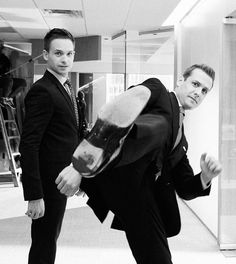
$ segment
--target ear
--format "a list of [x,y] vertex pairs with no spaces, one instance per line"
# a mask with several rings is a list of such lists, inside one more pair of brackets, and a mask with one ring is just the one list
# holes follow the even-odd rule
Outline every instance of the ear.
[[46,62],[48,59],[48,52],[45,50],[43,50],[43,57]]
[[184,77],[182,75],[178,77],[177,83],[177,87],[181,86],[182,85],[184,81]]

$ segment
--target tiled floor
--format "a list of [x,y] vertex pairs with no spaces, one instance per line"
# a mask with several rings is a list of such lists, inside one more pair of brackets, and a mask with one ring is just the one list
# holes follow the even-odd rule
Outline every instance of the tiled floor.
[[[112,230],[109,227],[112,216],[110,214],[104,225],[100,224],[89,207],[86,206],[86,197],[74,197],[69,199],[68,205],[62,230],[58,245],[58,250],[56,264],[135,264],[129,249],[123,232]],[[0,264],[27,264],[27,256],[30,239],[29,235],[30,229],[30,220],[24,214],[27,205],[23,200],[21,187],[14,188],[11,184],[0,185]],[[219,250],[215,239],[191,212],[185,204],[180,201],[180,206],[182,217],[182,230],[179,236],[169,239],[169,243],[172,254],[174,264],[203,264],[207,263],[222,264],[236,264],[236,257],[225,257]]]

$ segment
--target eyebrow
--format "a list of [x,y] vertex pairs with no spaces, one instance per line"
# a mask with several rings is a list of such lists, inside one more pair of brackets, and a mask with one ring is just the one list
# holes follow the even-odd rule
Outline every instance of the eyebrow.
[[64,51],[60,49],[55,49],[54,52],[59,52],[67,54],[67,53],[71,53],[76,52],[74,50]]

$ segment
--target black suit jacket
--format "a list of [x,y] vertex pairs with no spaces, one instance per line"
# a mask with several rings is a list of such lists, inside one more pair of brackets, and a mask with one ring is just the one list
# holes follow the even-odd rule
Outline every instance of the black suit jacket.
[[[121,201],[123,196],[127,200],[131,200],[128,204],[132,204],[132,200],[139,192],[144,177],[149,177],[153,183],[153,187],[150,191],[154,193],[156,201],[167,236],[172,236],[178,234],[181,226],[179,210],[176,198],[176,193],[183,199],[192,199],[200,196],[209,194],[210,189],[203,190],[199,174],[195,176],[187,158],[186,154],[188,146],[184,133],[180,142],[174,150],[172,151],[178,131],[179,117],[179,108],[177,100],[174,93],[169,93],[163,85],[158,79],[153,78],[147,80],[141,84],[150,89],[151,93],[151,97],[147,105],[135,122],[134,126],[127,138],[123,146],[123,150],[120,156],[112,166],[104,172],[89,180],[83,179],[82,186],[87,193],[89,197],[88,203],[92,208],[100,220],[104,220],[109,210],[113,208],[113,204],[108,199],[104,199],[104,189],[106,193],[105,197],[112,197],[117,196],[117,202]],[[122,229],[122,226],[117,217],[115,216],[112,227],[118,229]],[[125,206],[126,202],[121,202],[119,210],[127,210],[128,213],[129,208]],[[157,172],[161,172],[161,176],[155,181]]]
[[45,197],[61,198],[62,196],[56,187],[55,180],[61,170],[71,163],[71,157],[81,138],[84,125],[84,116],[79,106],[80,124],[79,129],[76,124],[76,118],[71,100],[64,88],[55,76],[46,71],[43,77],[33,84],[26,96],[25,101],[25,107],[26,111],[20,145],[22,176],[22,181],[25,200],[33,200]]

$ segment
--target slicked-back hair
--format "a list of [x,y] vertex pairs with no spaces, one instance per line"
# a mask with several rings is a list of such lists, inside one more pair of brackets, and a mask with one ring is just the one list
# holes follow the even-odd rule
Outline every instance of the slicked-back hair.
[[212,87],[215,79],[215,71],[209,66],[205,64],[195,64],[191,66],[186,69],[183,74],[184,80],[185,80],[190,76],[191,76],[193,70],[197,69],[201,69],[203,71],[212,79]]
[[75,40],[71,33],[65,29],[59,28],[54,28],[47,33],[44,38],[44,49],[47,51],[49,51],[50,46],[51,42],[55,39],[69,39],[71,40],[73,44],[75,44]]

